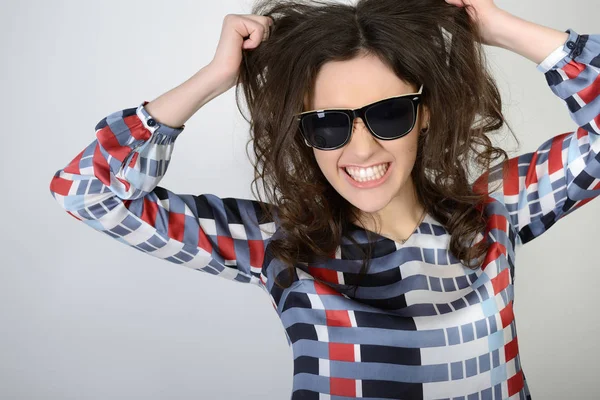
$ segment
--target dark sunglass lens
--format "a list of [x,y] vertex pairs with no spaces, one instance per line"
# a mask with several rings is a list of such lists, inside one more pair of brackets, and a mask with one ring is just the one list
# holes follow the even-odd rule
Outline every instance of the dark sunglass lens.
[[384,138],[395,138],[409,133],[413,127],[415,118],[413,107],[411,100],[407,98],[400,98],[396,99],[390,99],[382,102],[370,108],[366,112],[366,118],[371,128],[378,135]]
[[324,149],[337,147],[342,145],[347,139],[349,128],[349,118],[345,113],[331,111],[319,112],[303,117],[303,129],[309,141],[313,146]]

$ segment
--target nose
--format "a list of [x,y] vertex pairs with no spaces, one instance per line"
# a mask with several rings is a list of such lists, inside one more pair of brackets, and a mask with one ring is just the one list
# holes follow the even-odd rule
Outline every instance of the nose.
[[376,150],[379,145],[376,138],[371,133],[362,118],[356,118],[354,121],[353,129],[350,140],[346,147],[347,151],[351,151],[357,158],[367,160]]

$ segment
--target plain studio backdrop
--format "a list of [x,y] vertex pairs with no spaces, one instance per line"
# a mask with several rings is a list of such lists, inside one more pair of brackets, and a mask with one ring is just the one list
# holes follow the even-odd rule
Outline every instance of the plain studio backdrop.
[[[16,1],[2,0],[0,7],[2,145],[3,149],[1,183],[6,192],[0,199],[5,229],[0,232],[0,399],[287,399],[291,393],[292,355],[281,324],[267,294],[258,287],[230,281],[164,261],[128,247],[72,218],[53,199],[48,188],[51,178],[95,138],[94,125],[107,114],[151,100],[184,81],[213,58],[225,14],[249,14],[251,0],[189,1]],[[600,279],[600,200],[595,200],[563,219],[541,237],[518,249],[515,285],[515,312],[523,367],[534,399],[597,399],[600,320],[598,286]],[[249,128],[236,108],[233,89],[205,105],[187,124],[177,142],[168,172],[160,185],[180,194],[212,193],[222,197],[250,198],[251,165],[244,152]],[[490,63],[502,92],[506,115],[522,142],[519,149],[506,133],[496,136],[511,156],[531,151],[552,136],[576,129],[564,102],[554,95],[534,63],[506,50],[486,47]],[[499,1],[497,5],[525,19],[561,30],[572,28],[580,34],[600,33],[598,0],[554,1]]]

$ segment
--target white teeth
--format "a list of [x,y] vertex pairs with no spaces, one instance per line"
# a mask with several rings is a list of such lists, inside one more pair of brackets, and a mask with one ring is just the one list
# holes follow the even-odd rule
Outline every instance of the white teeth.
[[385,173],[388,167],[389,163],[387,163],[364,169],[353,167],[346,167],[345,169],[351,177],[355,180],[359,182],[363,182],[380,179]]

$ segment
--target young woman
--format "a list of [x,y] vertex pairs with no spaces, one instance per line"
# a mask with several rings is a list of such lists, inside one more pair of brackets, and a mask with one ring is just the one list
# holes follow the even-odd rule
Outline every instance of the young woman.
[[[531,398],[520,362],[513,306],[515,248],[541,235],[559,220],[600,194],[600,78],[600,35],[581,35],[572,30],[562,32],[527,22],[498,8],[491,0],[359,0],[355,5],[267,0],[256,4],[251,15],[227,15],[213,60],[184,83],[150,102],[110,114],[96,125],[96,139],[54,176],[49,187],[54,197],[69,214],[94,228],[155,257],[222,277],[259,286],[270,295],[294,353],[293,399],[523,399]],[[159,186],[185,122],[202,106],[235,85],[243,89],[250,114],[256,182],[261,181],[268,201],[218,197],[212,194],[180,195]],[[578,128],[546,139],[536,151],[509,159],[502,149],[494,147],[488,135],[504,125],[499,92],[486,67],[481,44],[504,47],[536,63],[553,93],[563,99]]]

